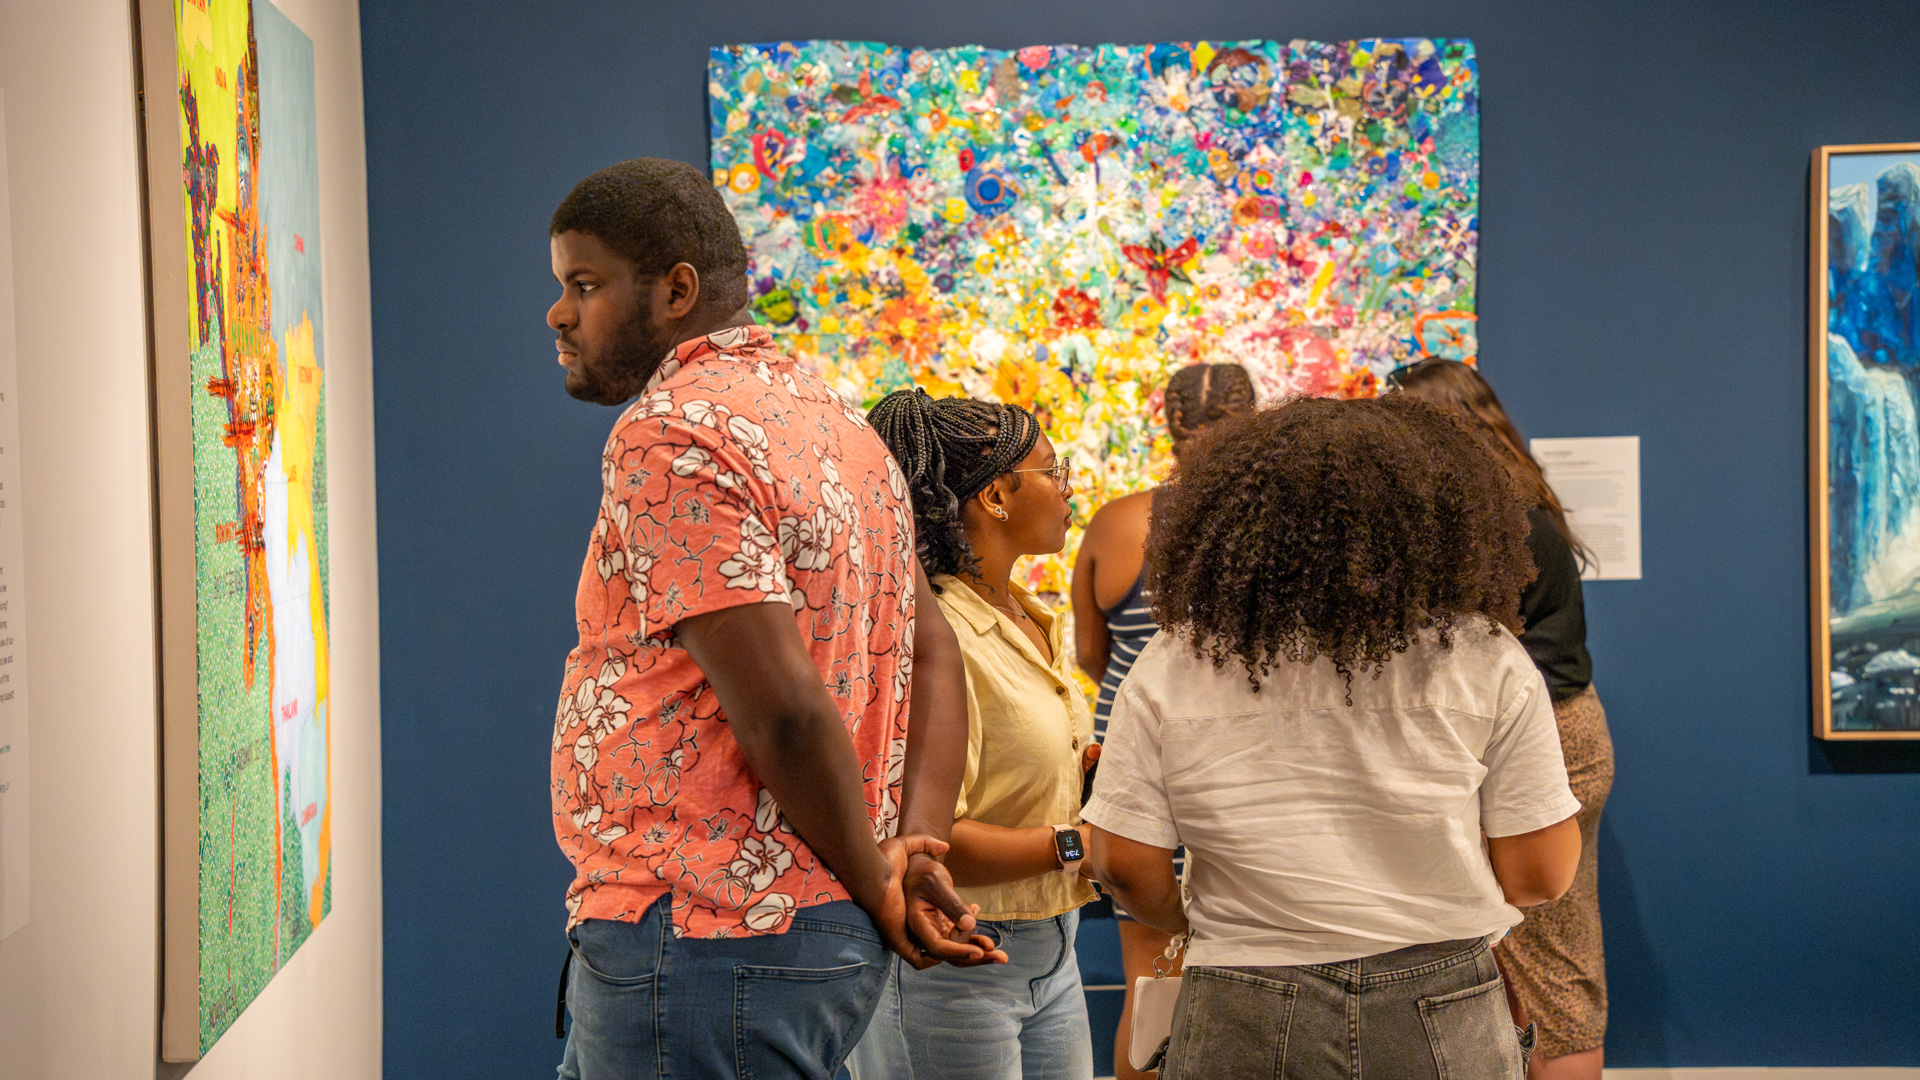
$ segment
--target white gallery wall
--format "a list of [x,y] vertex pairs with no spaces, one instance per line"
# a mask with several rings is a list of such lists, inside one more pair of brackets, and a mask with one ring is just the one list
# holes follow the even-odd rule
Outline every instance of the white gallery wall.
[[332,670],[333,911],[201,1063],[165,1066],[157,1062],[159,999],[159,744],[147,332],[133,11],[127,0],[62,0],[58,3],[0,3],[0,76],[12,266],[21,490],[5,500],[23,523],[30,637],[19,645],[30,674],[28,921],[0,943],[0,1080],[128,1080],[157,1077],[361,1080],[381,1075],[380,763],[373,445],[364,150],[357,4],[349,0],[281,0],[278,6],[315,42],[329,435]]
[[74,0],[57,4],[0,4],[0,95],[4,95],[21,481],[14,507],[22,523],[30,637],[16,650],[31,674],[27,923],[0,943],[0,1076],[13,1080],[147,1076],[153,1072],[158,916],[157,745],[142,218],[129,15],[126,2]]

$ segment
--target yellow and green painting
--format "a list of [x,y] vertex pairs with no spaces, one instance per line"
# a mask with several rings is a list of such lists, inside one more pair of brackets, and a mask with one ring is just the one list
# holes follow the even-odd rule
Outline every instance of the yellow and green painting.
[[314,931],[330,907],[331,832],[325,372],[321,311],[317,144],[312,43],[267,0],[175,0],[182,178],[187,230],[195,519],[198,700],[200,1034],[202,1050],[211,1045]]

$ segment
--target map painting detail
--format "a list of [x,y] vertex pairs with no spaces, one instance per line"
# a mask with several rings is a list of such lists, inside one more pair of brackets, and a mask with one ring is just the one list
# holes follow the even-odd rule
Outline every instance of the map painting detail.
[[175,16],[190,295],[198,683],[200,1033],[204,1052],[312,933],[330,907],[329,714],[325,398],[320,286],[317,140],[312,43],[267,0],[175,0]]
[[[1266,399],[1288,394],[1372,395],[1392,368],[1428,355],[1473,359],[1479,153],[1476,60],[1468,40],[1373,39],[1335,43],[1258,41],[921,50],[858,42],[810,41],[714,48],[708,65],[712,171],[748,242],[753,308],[787,351],[819,370],[848,398],[869,404],[903,386],[1021,403],[1039,415],[1061,452],[1072,453],[1078,514],[1151,483],[1168,455],[1159,391],[1169,373],[1194,362],[1243,363]],[[1078,530],[1063,555],[1035,561],[1028,579],[1039,592],[1063,594]]]
[[1826,277],[1828,315],[1826,345],[1828,420],[1829,597],[1831,729],[1836,732],[1920,732],[1920,525],[1920,423],[1916,422],[1916,379],[1920,377],[1920,175],[1920,152],[1833,154],[1828,157]]

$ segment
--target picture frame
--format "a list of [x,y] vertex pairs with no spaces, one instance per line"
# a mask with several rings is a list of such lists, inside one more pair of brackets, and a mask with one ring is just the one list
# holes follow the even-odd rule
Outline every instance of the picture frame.
[[1812,155],[1810,203],[1809,354],[1810,606],[1813,735],[1824,740],[1920,740],[1920,424],[1915,421],[1920,380],[1920,322],[1911,317],[1916,239],[1920,216],[1920,142],[1821,146]]

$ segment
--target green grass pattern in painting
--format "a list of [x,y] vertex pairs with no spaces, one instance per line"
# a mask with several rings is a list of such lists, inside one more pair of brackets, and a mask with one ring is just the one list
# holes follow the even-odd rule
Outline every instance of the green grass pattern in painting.
[[[219,436],[227,419],[225,401],[207,393],[196,393],[193,405],[200,721],[200,1005],[204,1047],[260,992],[275,971],[278,910],[273,839],[279,815],[273,801],[273,757],[270,726],[271,659],[264,636],[256,657],[256,679],[251,689],[245,685],[238,642],[244,642],[245,565],[236,544],[216,542],[216,530],[238,518],[234,455]],[[221,373],[218,334],[211,343],[192,353],[192,385],[200,387]]]

